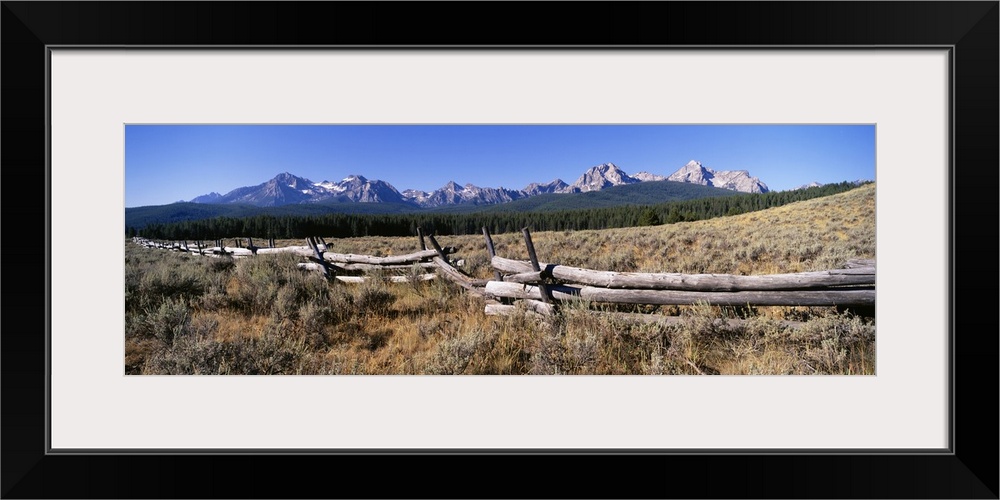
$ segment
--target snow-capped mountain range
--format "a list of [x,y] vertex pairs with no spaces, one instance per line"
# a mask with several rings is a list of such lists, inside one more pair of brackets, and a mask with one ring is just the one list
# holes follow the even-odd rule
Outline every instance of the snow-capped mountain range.
[[352,175],[336,182],[326,181],[316,182],[285,172],[260,185],[237,188],[224,195],[215,192],[193,198],[190,202],[218,204],[236,203],[267,207],[301,203],[334,202],[402,203],[425,207],[466,204],[477,205],[492,205],[547,193],[577,193],[602,190],[609,187],[643,182],[668,181],[692,183],[751,193],[769,192],[767,186],[744,170],[730,171],[717,171],[704,167],[700,162],[692,161],[667,177],[642,171],[630,176],[612,162],[591,167],[572,184],[556,179],[545,184],[533,183],[521,190],[502,188],[479,187],[472,184],[460,185],[453,181],[432,192],[409,189],[400,192],[390,184],[381,180],[371,180],[359,175]]

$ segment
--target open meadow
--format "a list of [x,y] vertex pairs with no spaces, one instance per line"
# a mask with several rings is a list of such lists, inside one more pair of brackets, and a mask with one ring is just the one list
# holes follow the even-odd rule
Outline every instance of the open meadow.
[[[125,370],[126,374],[613,374],[617,375],[712,374],[875,374],[875,319],[828,307],[785,307],[649,306],[566,304],[555,317],[540,319],[522,313],[504,316],[485,315],[483,299],[444,279],[392,284],[377,273],[362,285],[329,281],[319,272],[299,270],[300,257],[292,254],[260,255],[247,259],[213,258],[142,247],[125,242]],[[760,211],[700,221],[607,230],[532,232],[539,261],[602,271],[754,275],[840,269],[848,259],[875,259],[875,183],[846,192]],[[380,256],[407,254],[420,249],[416,236],[328,239],[329,251]],[[440,244],[459,248],[453,257],[464,260],[463,271],[479,279],[492,279],[493,271],[482,235],[438,236]],[[521,233],[492,235],[498,257],[528,259]],[[596,310],[678,317],[674,323],[635,321],[625,314],[594,314]],[[277,241],[277,245],[303,245],[301,241]]]

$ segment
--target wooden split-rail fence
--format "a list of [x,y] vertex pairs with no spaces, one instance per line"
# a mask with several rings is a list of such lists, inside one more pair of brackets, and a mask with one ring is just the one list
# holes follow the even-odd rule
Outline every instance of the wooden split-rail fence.
[[[554,314],[562,303],[573,302],[643,305],[687,305],[706,304],[720,306],[832,306],[869,315],[875,311],[875,261],[864,259],[848,260],[841,269],[796,273],[761,275],[646,273],[603,271],[539,262],[528,229],[522,229],[528,260],[515,260],[497,256],[487,227],[482,229],[496,279],[487,282],[483,294],[494,300],[486,304],[486,314],[508,314],[521,310],[545,316]],[[626,315],[635,319],[662,321],[667,317],[656,315]]]
[[[644,305],[686,305],[705,304],[721,306],[835,306],[869,315],[875,311],[875,260],[851,259],[841,269],[796,273],[758,275],[643,273],[594,270],[539,261],[528,228],[522,229],[528,260],[517,260],[497,256],[489,230],[483,226],[483,233],[493,272],[492,279],[478,279],[459,270],[461,261],[448,258],[458,250],[453,247],[441,247],[432,234],[427,236],[432,248],[428,249],[421,228],[417,229],[420,250],[410,254],[384,257],[330,252],[324,238],[306,238],[306,246],[274,247],[274,241],[269,239],[267,247],[256,247],[248,237],[246,246],[239,238],[229,247],[220,240],[210,247],[198,242],[156,242],[135,238],[135,242],[146,246],[220,257],[244,258],[267,253],[292,252],[307,259],[300,267],[324,272],[329,278],[347,282],[361,282],[367,278],[350,274],[380,271],[401,271],[407,274],[388,277],[393,282],[432,279],[439,275],[486,299],[485,314],[500,315],[523,311],[533,315],[550,316],[557,313],[562,304],[573,302]],[[670,321],[664,315],[627,315],[645,321]],[[414,275],[415,265],[430,272]]]
[[[298,264],[301,269],[321,271],[329,278],[348,283],[360,283],[370,278],[356,274],[382,272],[390,282],[422,281],[434,279],[437,275],[434,271],[440,271],[447,275],[465,276],[453,266],[460,265],[462,261],[451,261],[448,256],[458,250],[454,247],[441,247],[432,235],[428,236],[434,248],[427,250],[422,232],[420,238],[422,250],[408,254],[392,256],[378,256],[330,252],[326,239],[319,237],[306,237],[306,245],[276,247],[273,239],[269,239],[266,247],[255,246],[253,238],[240,238],[232,239],[232,246],[225,245],[228,240],[217,240],[210,246],[199,241],[192,242],[154,241],[136,237],[132,241],[139,245],[212,257],[241,259],[266,254],[289,253],[302,257],[305,261]],[[416,268],[429,272],[415,273]]]

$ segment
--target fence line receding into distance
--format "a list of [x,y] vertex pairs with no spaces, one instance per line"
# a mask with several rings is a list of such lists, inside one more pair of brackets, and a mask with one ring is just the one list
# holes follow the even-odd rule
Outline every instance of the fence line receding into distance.
[[[294,253],[309,261],[297,264],[302,268],[324,272],[329,278],[348,283],[363,282],[367,277],[352,274],[383,271],[407,273],[388,276],[390,282],[433,279],[439,275],[486,299],[485,313],[493,315],[523,311],[535,315],[550,316],[557,313],[561,304],[571,302],[647,305],[692,305],[702,303],[721,306],[836,306],[869,314],[875,310],[875,260],[856,259],[845,262],[843,268],[820,271],[763,275],[640,273],[594,270],[549,263],[539,262],[528,228],[522,229],[528,260],[517,260],[497,256],[489,230],[484,226],[483,233],[493,272],[492,280],[471,277],[457,268],[461,261],[448,258],[458,250],[454,247],[441,247],[433,235],[426,235],[432,247],[427,247],[424,233],[418,228],[419,250],[406,255],[378,256],[330,252],[325,238],[307,237],[305,246],[275,247],[273,239],[268,241],[268,247],[255,247],[252,238],[233,240],[234,246],[227,246],[219,239],[210,247],[198,242],[156,242],[133,237],[134,242],[148,247],[163,248],[216,257],[244,258],[268,253]],[[660,315],[626,315],[642,321],[672,321],[678,319]],[[433,272],[415,274],[415,268]]]

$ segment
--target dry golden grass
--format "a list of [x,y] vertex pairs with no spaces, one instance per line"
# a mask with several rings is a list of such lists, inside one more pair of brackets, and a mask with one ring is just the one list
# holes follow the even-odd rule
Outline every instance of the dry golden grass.
[[[264,256],[227,262],[129,246],[126,255],[126,373],[446,374],[874,374],[875,322],[824,308],[724,308],[705,306],[635,307],[642,312],[681,316],[680,324],[669,326],[628,322],[592,312],[583,304],[566,305],[559,317],[541,322],[520,314],[503,317],[485,316],[482,300],[443,280],[412,284],[394,284],[375,279],[363,285],[329,284],[317,273],[302,273],[288,256]],[[875,186],[871,184],[845,193],[737,216],[662,226],[591,231],[539,232],[531,235],[541,261],[614,271],[756,274],[810,271],[840,267],[847,259],[875,257]],[[410,253],[418,249],[417,238],[370,237],[329,240],[331,251],[385,256]],[[456,257],[466,260],[465,270],[479,278],[493,277],[482,235],[438,237],[440,244],[459,247]],[[520,233],[493,235],[498,255],[526,260],[525,244]],[[730,326],[719,319],[736,316],[749,318],[741,327]],[[802,329],[785,328],[777,320],[804,320]],[[278,246],[303,244],[297,241],[278,241]]]

